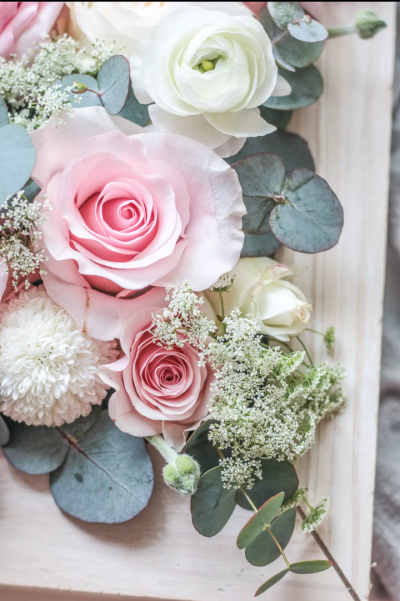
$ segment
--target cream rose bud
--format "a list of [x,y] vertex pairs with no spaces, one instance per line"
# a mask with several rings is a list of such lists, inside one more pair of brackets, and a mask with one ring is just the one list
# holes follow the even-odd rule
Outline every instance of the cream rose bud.
[[[274,337],[282,341],[288,341],[291,337],[299,335],[306,328],[312,308],[301,290],[286,280],[282,279],[292,274],[291,270],[285,266],[269,258],[241,258],[231,273],[235,278],[232,286],[223,296],[225,315],[229,314],[235,307],[239,308],[243,315],[250,315],[258,321],[260,332]],[[214,292],[206,291],[206,296],[217,314],[221,314],[219,294]]]
[[131,73],[133,89],[140,103],[154,103],[149,108],[151,118],[156,129],[163,132],[178,133],[194,139],[216,150],[221,157],[234,155],[244,144],[245,138],[268,134],[277,129],[261,118],[258,107],[272,95],[285,95],[290,93],[290,86],[278,74],[270,40],[262,25],[245,6],[235,2],[224,3],[215,2],[192,6],[184,6],[168,14],[143,36],[135,48],[131,57]]

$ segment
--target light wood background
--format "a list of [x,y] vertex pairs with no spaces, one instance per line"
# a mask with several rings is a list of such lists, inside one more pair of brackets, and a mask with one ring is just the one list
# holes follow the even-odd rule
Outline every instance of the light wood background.
[[[335,324],[339,341],[330,358],[343,362],[347,369],[346,389],[349,405],[343,415],[319,428],[317,444],[300,465],[301,485],[310,487],[310,500],[316,502],[329,495],[331,499],[331,513],[319,531],[361,597],[368,598],[369,586],[381,329],[381,321],[385,258],[391,111],[391,91],[394,49],[395,3],[325,2],[322,21],[329,26],[351,22],[355,12],[363,7],[375,10],[390,26],[373,40],[363,41],[354,36],[329,41],[320,62],[326,90],[317,105],[297,112],[290,127],[309,141],[320,174],[326,178],[345,206],[345,225],[340,244],[332,251],[315,256],[299,255],[284,251],[281,259],[299,266],[301,274],[295,279],[315,305],[311,327],[322,329]],[[4,601],[82,601],[126,598],[139,600],[202,601],[249,601],[257,588],[266,578],[283,568],[280,560],[265,568],[256,568],[247,563],[243,553],[236,548],[235,538],[249,514],[238,507],[224,531],[212,539],[203,538],[192,528],[187,500],[180,498],[162,484],[160,478],[160,461],[155,457],[157,487],[148,507],[131,522],[115,526],[86,524],[65,515],[57,509],[49,492],[48,477],[31,477],[15,471],[2,456],[0,462],[0,598]],[[267,594],[274,601],[349,601],[349,596],[333,569],[310,577],[290,575]],[[287,550],[290,561],[322,557],[312,538],[300,534],[298,529]],[[309,344],[317,361],[328,357],[317,337],[312,337]]]

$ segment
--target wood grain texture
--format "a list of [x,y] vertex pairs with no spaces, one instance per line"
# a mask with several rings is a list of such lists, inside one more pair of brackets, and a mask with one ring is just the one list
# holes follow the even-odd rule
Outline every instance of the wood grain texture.
[[[326,90],[317,105],[297,112],[290,129],[299,133],[309,141],[320,174],[326,178],[345,206],[345,226],[340,244],[334,250],[314,256],[282,252],[281,260],[297,265],[299,272],[295,279],[315,305],[311,327],[321,330],[331,325],[337,326],[338,344],[329,359],[341,361],[346,367],[348,376],[345,384],[349,405],[344,414],[319,428],[315,448],[300,463],[301,486],[309,486],[311,502],[331,496],[331,513],[319,532],[361,597],[368,598],[369,584],[382,307],[385,255],[391,114],[391,90],[394,48],[395,2],[365,3],[388,22],[389,28],[372,40],[363,42],[354,36],[329,41],[320,62]],[[155,455],[156,489],[148,507],[132,522],[113,526],[86,524],[67,516],[57,509],[50,494],[47,477],[32,477],[16,472],[2,456],[0,462],[0,598],[5,601],[81,601],[118,599],[188,601],[249,601],[257,588],[265,579],[282,568],[280,560],[265,569],[250,566],[235,545],[236,536],[249,514],[238,507],[224,530],[214,539],[203,538],[192,528],[187,500],[179,498],[160,482],[161,461]],[[275,601],[348,601],[349,596],[333,570],[311,576],[288,576],[268,594]],[[361,4],[350,2],[323,3],[323,22],[329,26],[350,22]],[[298,528],[287,551],[291,561],[322,557],[311,537],[300,535]],[[324,360],[328,357],[317,336],[308,340],[316,360]]]

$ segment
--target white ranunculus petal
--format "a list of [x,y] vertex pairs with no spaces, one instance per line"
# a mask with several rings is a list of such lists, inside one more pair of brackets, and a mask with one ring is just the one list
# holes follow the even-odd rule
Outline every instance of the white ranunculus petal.
[[290,94],[292,90],[290,85],[282,76],[278,74],[278,75],[275,87],[273,91],[272,96],[276,97],[281,96],[286,96]]
[[240,138],[243,137],[252,137],[265,135],[271,133],[276,130],[276,127],[268,123],[261,117],[258,109],[248,110],[250,109],[243,109],[237,112],[217,113],[207,113],[204,115],[209,123],[223,133]]

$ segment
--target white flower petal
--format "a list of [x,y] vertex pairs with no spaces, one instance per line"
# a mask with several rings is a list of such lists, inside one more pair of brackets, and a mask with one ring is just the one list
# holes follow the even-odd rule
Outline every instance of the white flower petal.
[[277,97],[282,96],[286,96],[290,94],[292,90],[290,85],[282,76],[278,74],[278,75],[275,87],[272,93],[272,96]]
[[269,124],[261,117],[258,109],[243,109],[237,112],[215,113],[205,113],[205,117],[210,124],[220,131],[228,135],[234,136],[238,138],[260,136],[272,133],[277,128]]

